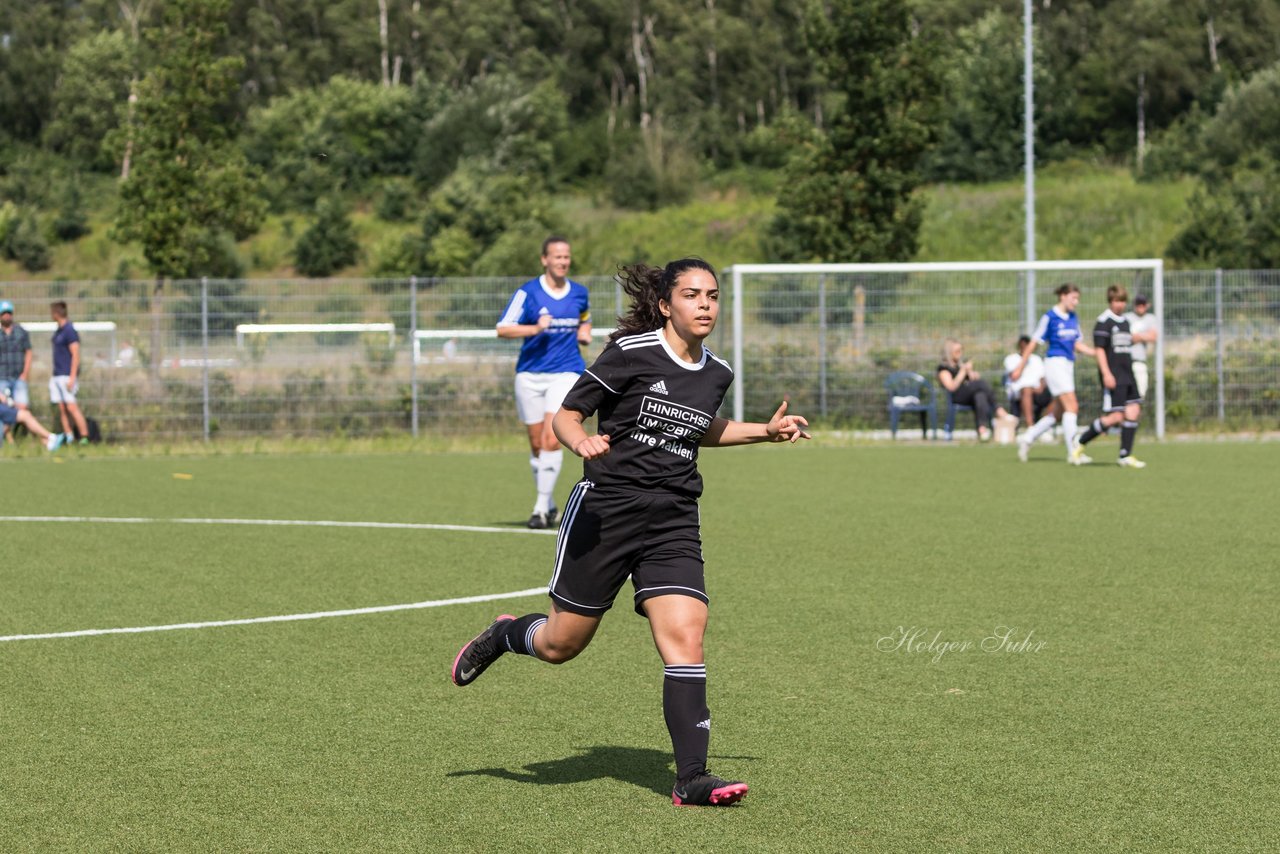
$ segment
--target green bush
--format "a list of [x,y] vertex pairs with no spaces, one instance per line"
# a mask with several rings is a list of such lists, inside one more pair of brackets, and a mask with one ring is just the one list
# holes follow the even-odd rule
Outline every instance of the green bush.
[[379,219],[389,222],[400,222],[408,219],[415,199],[413,187],[406,179],[393,179],[384,182],[375,207],[375,214]]
[[359,260],[360,247],[355,235],[354,228],[343,206],[335,199],[325,199],[318,204],[316,220],[298,239],[294,247],[295,269],[302,275],[315,278],[327,277]]
[[28,215],[21,218],[9,234],[3,252],[9,259],[17,261],[26,271],[36,272],[48,269],[52,263],[52,257],[48,244],[40,230],[34,215]]

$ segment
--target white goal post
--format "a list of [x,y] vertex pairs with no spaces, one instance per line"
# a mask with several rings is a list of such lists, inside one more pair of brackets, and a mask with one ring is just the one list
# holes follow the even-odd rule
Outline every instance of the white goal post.
[[[752,276],[894,274],[942,274],[951,273],[974,274],[1020,274],[1023,293],[1019,295],[1022,317],[1009,317],[1010,338],[1021,332],[1031,333],[1040,314],[1052,305],[1052,301],[1036,293],[1036,272],[1069,274],[1075,271],[1128,273],[1138,272],[1150,275],[1152,308],[1160,333],[1154,344],[1153,378],[1155,427],[1157,437],[1163,438],[1165,430],[1164,345],[1164,311],[1163,260],[1156,258],[1052,261],[808,264],[737,264],[725,270],[731,280],[732,357],[735,376],[733,403],[733,418],[744,421],[745,398],[744,353],[745,278]],[[1087,328],[1091,309],[1082,311],[1082,327]]]
[[[72,324],[78,332],[104,332],[109,334],[110,348],[109,365],[115,365],[118,351],[117,340],[117,324],[112,321],[73,321]],[[29,332],[52,332],[57,330],[58,326],[56,321],[37,321],[20,324]]]
[[[519,349],[520,339],[499,339],[496,327],[451,329],[418,329],[413,332],[413,364],[420,364],[429,361],[422,356],[423,341],[437,341],[446,344],[459,340],[474,339],[497,341],[509,341],[513,345],[510,349],[513,354]],[[592,328],[592,339],[604,338],[613,333],[613,328]]]
[[280,323],[240,324],[235,327],[236,344],[237,348],[243,348],[246,335],[288,334],[293,333],[384,333],[388,335],[388,347],[394,347],[396,342],[396,328],[394,323],[389,322],[367,323]]

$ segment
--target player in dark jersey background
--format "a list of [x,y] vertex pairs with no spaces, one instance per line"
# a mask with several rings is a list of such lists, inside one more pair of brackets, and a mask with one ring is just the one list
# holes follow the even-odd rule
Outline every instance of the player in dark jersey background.
[[1121,424],[1121,446],[1117,463],[1126,468],[1144,468],[1146,464],[1132,455],[1132,451],[1140,416],[1142,399],[1132,365],[1133,338],[1129,320],[1124,314],[1129,295],[1123,286],[1113,284],[1107,290],[1108,309],[1097,318],[1093,331],[1099,378],[1102,389],[1102,415],[1094,421],[1080,438],[1079,458],[1081,462],[1091,462],[1090,458],[1083,455],[1083,447],[1115,425]]
[[[703,486],[696,464],[699,448],[766,442],[793,442],[808,437],[805,418],[786,414],[785,401],[767,423],[733,422],[715,415],[732,381],[731,367],[703,345],[718,317],[719,284],[713,269],[701,259],[684,259],[660,268],[638,265],[624,269],[620,279],[633,304],[602,354],[574,385],[553,422],[560,442],[584,460],[584,475],[566,505],[550,588],[551,614],[503,615],[459,652],[450,675],[457,685],[468,685],[503,653],[512,652],[559,664],[574,658],[586,648],[628,576],[633,581],[635,611],[648,619],[664,668],[663,708],[674,751],[677,777],[672,796],[676,805],[729,805],[741,799],[748,786],[711,775],[706,768],[711,722],[707,701],[703,641],[708,617],[697,501]],[[597,414],[598,432],[588,435],[582,421]]]

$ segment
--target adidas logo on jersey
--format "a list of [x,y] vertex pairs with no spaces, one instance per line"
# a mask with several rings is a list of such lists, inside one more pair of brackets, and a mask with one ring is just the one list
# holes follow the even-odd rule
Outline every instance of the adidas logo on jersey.
[[660,393],[664,395],[669,395],[668,391],[663,380],[660,380],[649,387],[649,391]]

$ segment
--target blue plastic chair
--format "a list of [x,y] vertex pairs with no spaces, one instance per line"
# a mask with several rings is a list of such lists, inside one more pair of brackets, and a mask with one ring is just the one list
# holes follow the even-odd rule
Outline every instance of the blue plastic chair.
[[891,437],[895,438],[900,418],[903,413],[919,413],[923,439],[928,437],[928,430],[932,429],[936,438],[937,430],[933,383],[918,373],[907,371],[897,371],[887,377],[884,384],[888,398],[888,410],[890,421]]
[[944,434],[947,441],[952,440],[957,413],[961,411],[974,412],[973,406],[955,403],[953,399],[952,394],[943,387],[943,393],[945,394],[946,416],[944,426]]

